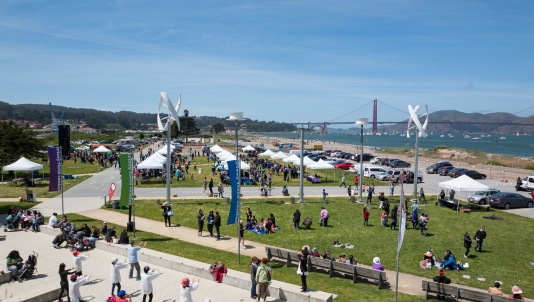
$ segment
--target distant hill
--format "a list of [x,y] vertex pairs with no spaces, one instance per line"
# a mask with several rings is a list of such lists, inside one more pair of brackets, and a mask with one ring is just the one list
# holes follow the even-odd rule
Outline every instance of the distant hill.
[[[534,126],[522,125],[521,124],[529,123],[534,124],[534,116],[524,118],[508,113],[489,113],[485,114],[479,113],[466,113],[454,110],[443,110],[434,112],[429,114],[429,121],[434,122],[442,121],[445,122],[460,122],[457,124],[436,124],[430,123],[428,126],[428,131],[438,133],[492,133],[515,134],[516,132],[534,134]],[[398,131],[399,133],[406,132],[408,118],[402,123],[378,127],[381,132],[387,131],[389,133]],[[509,125],[481,124],[461,124],[461,122],[484,122],[509,123]],[[350,128],[354,131],[359,130],[355,128]],[[421,118],[422,123],[425,118]]]
[[[97,129],[103,129],[110,125],[120,125],[125,129],[135,129],[135,130],[147,128],[148,124],[153,126],[157,121],[157,113],[138,113],[130,111],[121,111],[117,112],[105,111],[87,108],[76,108],[53,105],[53,109],[56,119],[59,119],[64,110],[64,120],[73,123],[78,123],[83,122],[90,127]],[[0,120],[5,120],[9,119],[36,122],[46,125],[52,123],[51,118],[49,104],[22,104],[14,105],[4,102],[0,102]],[[244,128],[250,132],[282,132],[296,130],[292,124],[269,121],[248,120],[244,123]],[[195,116],[194,112],[190,112],[190,117],[194,119],[198,128],[208,128],[218,123],[222,124],[227,128],[233,128],[236,124],[226,121],[226,117]]]

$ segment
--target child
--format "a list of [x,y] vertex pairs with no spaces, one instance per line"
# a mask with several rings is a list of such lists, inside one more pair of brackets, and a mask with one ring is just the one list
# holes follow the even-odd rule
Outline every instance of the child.
[[385,227],[386,225],[387,227],[388,216],[386,212],[383,212],[381,216],[381,225]]

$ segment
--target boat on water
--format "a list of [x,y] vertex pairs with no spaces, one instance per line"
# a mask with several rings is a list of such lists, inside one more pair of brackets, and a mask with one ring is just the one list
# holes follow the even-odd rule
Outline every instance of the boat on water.
[[505,136],[501,136],[500,139],[503,140],[501,139],[506,139],[506,137]]
[[495,136],[495,142],[498,142],[498,138],[499,137]]
[[469,139],[467,138],[471,138],[472,137],[468,135],[464,135],[464,138]]
[[440,135],[440,137],[444,137],[444,135]]
[[516,134],[516,136],[519,136],[520,135],[518,131]]
[[474,137],[471,139],[475,140],[479,140],[482,138],[480,137]]

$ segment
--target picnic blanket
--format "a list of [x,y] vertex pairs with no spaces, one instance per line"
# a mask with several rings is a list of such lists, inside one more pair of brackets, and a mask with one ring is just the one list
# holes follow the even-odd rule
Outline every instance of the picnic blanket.
[[353,249],[354,247],[354,245],[350,245],[349,243],[349,245],[343,244],[335,244],[337,245],[332,245],[333,247],[338,248],[344,248]]
[[[249,231],[255,234],[262,235],[267,233],[266,231],[260,232],[253,230],[255,229],[250,229]],[[275,227],[275,231],[277,231],[281,228],[279,227]]]

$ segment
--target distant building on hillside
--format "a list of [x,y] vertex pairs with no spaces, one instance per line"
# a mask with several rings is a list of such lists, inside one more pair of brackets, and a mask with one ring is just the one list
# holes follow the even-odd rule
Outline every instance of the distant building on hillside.
[[85,128],[76,129],[77,132],[79,132],[87,134],[97,134],[100,132],[97,130],[89,127],[85,127]]

